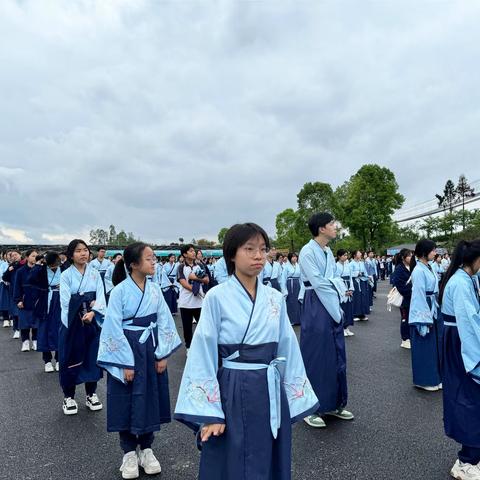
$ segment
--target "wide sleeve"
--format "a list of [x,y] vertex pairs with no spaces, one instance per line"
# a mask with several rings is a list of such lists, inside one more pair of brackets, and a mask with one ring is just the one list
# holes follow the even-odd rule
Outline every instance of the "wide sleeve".
[[340,306],[339,295],[336,289],[330,280],[326,279],[321,273],[313,252],[308,251],[301,254],[300,266],[303,271],[304,275],[308,280],[315,291],[320,301],[334,320],[338,323],[342,318],[342,311]]
[[174,417],[194,430],[198,430],[201,424],[225,423],[225,416],[222,408],[219,384],[217,379],[218,361],[218,337],[221,319],[220,308],[214,296],[206,295],[203,304],[200,319],[191,344],[179,391]]
[[282,301],[280,317],[280,331],[277,357],[282,357],[286,359],[285,367],[283,377],[283,383],[288,401],[292,423],[296,422],[318,410],[319,404],[306,373],[297,338],[288,318],[285,301]]
[[174,320],[161,292],[160,288],[158,286],[159,294],[159,302],[157,314],[158,338],[157,346],[155,352],[156,360],[161,360],[168,357],[181,346],[181,341],[176,328]]
[[470,375],[478,383],[480,383],[480,317],[479,304],[474,291],[469,285],[467,289],[459,287],[464,285],[459,285],[454,289],[453,299],[453,303],[457,325],[461,343],[461,353],[466,373]]
[[287,284],[287,280],[289,272],[289,267],[285,266],[281,272],[280,275],[279,282],[281,290],[281,293],[285,296],[289,295],[288,294]]
[[112,277],[113,275],[114,265],[110,265],[108,269],[107,268],[104,278],[105,286],[105,290],[108,294],[113,288]]
[[22,301],[23,301],[24,293],[23,285],[24,281],[24,270],[22,270],[26,267],[22,267],[22,268],[18,270],[16,275],[15,278],[13,290],[13,295],[14,301],[16,304]]
[[424,274],[417,266],[412,273],[412,294],[409,315],[409,325],[429,325],[433,324],[433,316],[432,311],[427,302],[426,291],[426,279]]
[[101,332],[97,360],[97,364],[109,372],[116,379],[124,383],[124,369],[134,369],[135,364],[134,357],[130,344],[124,334],[123,325],[123,314],[122,291],[119,287],[112,290]]
[[102,326],[104,318],[106,312],[106,308],[105,291],[101,277],[97,271],[96,290],[96,295],[95,302],[92,308],[95,312],[95,319],[98,325]]
[[69,270],[67,269],[61,274],[60,283],[60,293],[61,315],[61,320],[63,324],[67,329],[69,325],[68,322],[69,311],[69,307],[71,296],[70,279]]

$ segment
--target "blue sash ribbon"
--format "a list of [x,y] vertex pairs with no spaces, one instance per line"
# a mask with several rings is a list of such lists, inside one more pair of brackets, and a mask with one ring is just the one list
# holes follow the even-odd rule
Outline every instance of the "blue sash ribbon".
[[147,341],[150,336],[152,337],[153,345],[156,348],[156,343],[155,339],[154,330],[157,326],[157,322],[152,322],[147,326],[141,326],[133,325],[133,319],[123,323],[123,329],[133,331],[143,331],[143,332],[138,341],[143,344]]
[[270,408],[270,423],[272,434],[275,439],[277,438],[278,430],[281,425],[281,383],[283,375],[282,372],[284,366],[286,362],[286,358],[282,357],[278,357],[272,360],[269,364],[236,362],[232,360],[239,357],[239,352],[237,351],[223,360],[223,367],[228,369],[239,370],[254,370],[267,369],[267,379]]

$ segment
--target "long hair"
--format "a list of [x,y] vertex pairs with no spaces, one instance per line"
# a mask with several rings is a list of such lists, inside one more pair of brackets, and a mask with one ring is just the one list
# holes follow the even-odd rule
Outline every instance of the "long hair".
[[441,303],[443,299],[444,290],[449,279],[454,275],[457,270],[463,266],[472,266],[476,259],[480,257],[480,239],[477,239],[470,242],[462,240],[458,243],[454,251],[451,263],[446,273],[443,277],[439,294],[439,303]]

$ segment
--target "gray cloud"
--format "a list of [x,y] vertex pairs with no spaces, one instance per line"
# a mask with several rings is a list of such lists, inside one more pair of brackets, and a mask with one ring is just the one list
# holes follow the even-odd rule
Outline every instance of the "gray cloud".
[[0,59],[2,63],[0,110],[0,241],[8,241],[9,235],[41,241],[85,234],[91,228],[113,223],[150,241],[163,242],[183,238],[215,237],[220,228],[238,221],[255,220],[273,234],[275,215],[285,208],[295,206],[297,192],[305,182],[318,180],[340,185],[364,163],[376,162],[392,169],[409,203],[428,199],[442,189],[445,179],[465,173],[471,181],[479,178],[477,163],[479,111],[478,68],[480,6],[472,2],[455,3],[411,2],[364,2],[268,1],[108,2],[74,1],[65,2],[5,1],[0,3]]

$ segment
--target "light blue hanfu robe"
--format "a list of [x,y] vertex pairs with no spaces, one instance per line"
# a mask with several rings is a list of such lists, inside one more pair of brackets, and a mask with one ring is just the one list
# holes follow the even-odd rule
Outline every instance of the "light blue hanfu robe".
[[353,314],[355,318],[364,319],[370,312],[370,288],[368,274],[363,261],[352,260],[349,264],[352,277],[354,281],[353,308]]
[[300,285],[300,268],[298,264],[292,265],[289,261],[283,266],[280,286],[281,284],[281,291],[286,298],[287,312],[289,318],[292,325],[300,325],[301,309],[302,305],[299,300],[299,296],[301,288]]
[[477,280],[460,268],[449,280],[444,291],[441,309],[441,316],[444,323],[442,368],[444,415],[444,424],[446,435],[461,444],[475,448],[480,448],[480,305]]
[[112,279],[114,270],[116,265],[112,262],[111,263],[108,267],[105,273],[104,279],[105,289],[105,295],[109,295],[113,287]]
[[103,284],[104,284],[105,292],[106,294],[106,287],[104,279],[108,268],[112,263],[109,259],[105,258],[101,261],[96,258],[89,263],[91,267],[98,271],[101,277]]
[[215,267],[215,279],[218,285],[219,284],[223,283],[228,280],[229,277],[224,257],[222,257],[216,262]]
[[9,289],[9,284],[2,279],[3,274],[8,270],[9,264],[8,262],[2,260],[0,263],[0,311],[3,315],[5,320],[9,319],[9,311],[11,303]]
[[281,275],[281,267],[279,263],[275,261],[271,262],[267,261],[263,269],[259,276],[263,284],[270,286],[274,288],[279,291],[281,291],[280,281]]
[[443,275],[445,272],[442,265],[434,261],[433,260],[430,264],[432,268],[432,270],[436,275],[438,279],[439,286],[443,276]]
[[[105,312],[106,306],[103,283],[98,271],[87,263],[83,276],[73,264],[61,274],[60,286],[61,323],[59,333],[60,385],[67,388],[77,384],[88,382],[97,382],[102,376],[101,370],[96,364],[101,326]],[[89,324],[82,322],[81,318],[89,311],[94,311],[95,315],[93,321]]]
[[320,406],[318,412],[320,414],[337,410],[346,406],[347,402],[347,388],[345,343],[342,320],[343,312],[340,306],[340,295],[345,293],[345,286],[342,279],[336,277],[336,269],[335,260],[329,247],[322,248],[313,238],[302,249],[299,256],[299,262],[301,273],[301,279],[305,287],[305,292],[301,320],[301,327],[300,346],[308,377],[319,400]]
[[437,319],[437,308],[438,280],[436,274],[426,265],[418,261],[411,275],[412,293],[409,314],[413,380],[414,385],[421,386],[436,386],[441,383],[440,368],[441,326]]
[[377,276],[377,268],[376,261],[373,259],[367,258],[364,263],[367,274],[369,278],[369,295],[370,307],[373,306],[373,297],[376,290]]
[[234,274],[225,282],[210,290],[205,297],[199,322],[193,338],[181,384],[174,417],[197,431],[205,424],[217,423],[226,424],[225,434],[210,439],[202,445],[199,480],[243,480],[248,479],[291,480],[291,424],[318,409],[318,402],[306,375],[296,337],[288,319],[285,302],[281,293],[257,281],[256,295],[254,300]]
[[[348,261],[342,262],[338,261],[336,264],[336,276],[340,277],[343,281],[345,285],[346,290],[353,293],[355,289],[354,288],[353,278],[352,276],[350,264]],[[343,322],[344,328],[346,328],[353,325],[353,296],[344,295],[341,299],[341,307],[344,313]]]
[[[168,376],[167,371],[159,375],[155,369],[155,362],[169,357],[181,344],[172,316],[165,302],[159,284],[146,280],[143,292],[128,274],[126,279],[115,287],[112,291],[101,334],[98,355],[98,364],[108,372],[107,383],[107,431],[127,431],[139,435],[160,430],[160,424],[171,421]],[[124,379],[124,372],[126,368],[135,370],[134,381],[127,383]]]
[[178,303],[177,301],[180,288],[180,285],[177,280],[178,263],[173,263],[168,262],[163,266],[161,279],[160,284],[161,289],[166,302],[172,314],[177,313],[178,309]]

